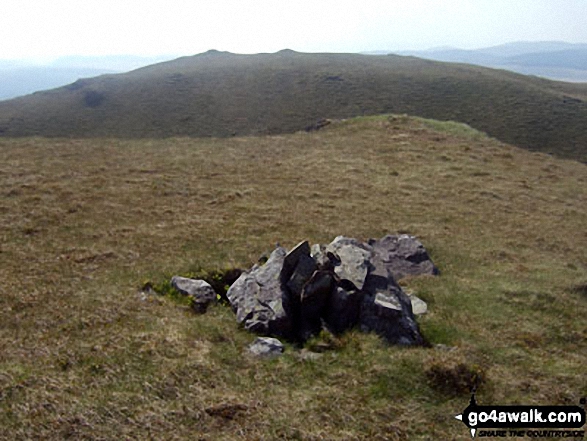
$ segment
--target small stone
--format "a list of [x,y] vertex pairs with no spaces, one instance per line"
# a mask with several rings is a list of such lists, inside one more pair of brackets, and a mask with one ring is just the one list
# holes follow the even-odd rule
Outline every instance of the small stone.
[[426,314],[428,309],[427,306],[426,302],[425,302],[416,296],[412,294],[407,295],[409,296],[411,303],[412,307],[412,311],[414,315],[421,315]]
[[278,339],[270,337],[258,337],[248,348],[249,352],[255,356],[259,357],[268,358],[276,357],[282,355],[284,351],[284,346]]
[[171,280],[171,285],[182,294],[193,298],[192,307],[197,313],[205,313],[209,304],[217,300],[217,296],[210,284],[203,280],[186,278],[178,276],[174,276]]
[[450,346],[449,346],[445,344],[435,344],[434,347],[435,350],[446,352],[451,352],[456,350],[457,348],[458,347]]

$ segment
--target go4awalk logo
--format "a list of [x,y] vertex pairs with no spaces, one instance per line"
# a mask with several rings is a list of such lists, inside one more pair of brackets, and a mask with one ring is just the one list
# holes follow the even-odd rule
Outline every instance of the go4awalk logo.
[[[472,437],[520,437],[543,438],[549,437],[556,438],[579,438],[584,437],[585,431],[581,429],[586,423],[586,417],[585,410],[578,406],[532,406],[522,405],[500,406],[483,406],[477,405],[474,392],[469,404],[465,410],[454,418],[463,422],[470,430]],[[585,399],[581,399],[581,404],[585,405]]]

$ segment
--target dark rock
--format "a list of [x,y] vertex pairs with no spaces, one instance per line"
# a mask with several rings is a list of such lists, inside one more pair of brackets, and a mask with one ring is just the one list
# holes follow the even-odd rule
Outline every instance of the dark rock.
[[411,301],[394,280],[388,267],[379,254],[375,253],[371,261],[372,267],[370,273],[366,279],[364,287],[364,296],[361,306],[360,319],[360,327],[362,331],[374,332],[382,336],[390,343],[402,345],[424,345],[424,340],[420,333],[419,328],[412,311]]
[[308,132],[316,131],[321,129],[331,124],[333,122],[329,119],[320,119],[314,124],[306,126],[305,129]]
[[291,306],[288,292],[284,289],[281,278],[286,252],[285,248],[279,247],[273,251],[265,264],[261,266],[256,265],[248,272],[243,273],[230,288],[227,293],[227,297],[237,317],[237,321],[243,324],[247,330],[264,335],[271,335],[289,338],[294,337]]
[[316,271],[311,278],[305,285],[301,296],[300,309],[300,326],[299,333],[303,342],[311,336],[319,333],[322,327],[322,316],[330,298],[334,283],[334,279],[331,273],[327,271]]
[[434,265],[422,243],[413,236],[404,234],[402,235],[389,235],[377,240],[373,239],[369,240],[369,245],[371,245],[375,253],[379,254],[382,260],[389,269],[395,280],[399,280],[404,277],[410,275],[435,275],[439,274],[438,268]]
[[297,264],[293,273],[287,282],[287,286],[291,295],[297,300],[301,298],[303,287],[310,279],[316,270],[317,269],[317,265],[314,259],[308,255],[302,254],[299,258]]
[[283,283],[287,283],[293,274],[295,270],[299,260],[301,256],[310,256],[311,250],[308,241],[302,241],[291,250],[287,254],[284,259],[283,264],[283,268],[281,274]]
[[270,358],[282,355],[284,351],[284,346],[278,339],[270,337],[258,337],[248,348],[249,352],[255,356],[259,357]]
[[217,297],[216,293],[210,284],[203,280],[191,279],[178,276],[174,276],[171,280],[171,285],[182,294],[192,297],[192,307],[197,313],[205,313],[209,304],[216,301]]
[[390,291],[386,293],[378,293],[374,295],[365,295],[361,309],[360,322],[360,329],[366,332],[374,332],[382,336],[390,343],[409,346],[414,345],[424,345],[424,340],[419,331],[418,326],[411,311],[410,301],[401,290],[395,291]]
[[232,268],[230,269],[209,271],[204,277],[204,278],[212,287],[216,293],[220,298],[224,302],[228,302],[226,295],[228,288],[239,278],[243,271],[237,268]]
[[340,286],[338,286],[333,289],[324,313],[324,321],[328,329],[335,334],[340,334],[347,330],[351,329],[357,325],[359,320],[360,311],[363,295],[363,291],[352,290],[348,291]]

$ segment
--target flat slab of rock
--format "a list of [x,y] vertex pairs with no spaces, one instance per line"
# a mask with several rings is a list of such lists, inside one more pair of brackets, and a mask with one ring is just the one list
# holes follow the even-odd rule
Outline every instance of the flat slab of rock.
[[217,296],[216,293],[210,284],[203,280],[186,278],[178,276],[174,276],[171,280],[171,285],[179,292],[184,295],[192,297],[192,308],[199,313],[204,313],[209,305],[217,300]]
[[276,357],[282,355],[284,351],[284,347],[280,340],[270,337],[258,337],[248,348],[249,352],[253,355],[259,357],[267,358]]

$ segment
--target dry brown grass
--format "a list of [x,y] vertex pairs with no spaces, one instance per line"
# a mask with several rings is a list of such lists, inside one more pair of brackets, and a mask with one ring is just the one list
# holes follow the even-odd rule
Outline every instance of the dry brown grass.
[[[470,439],[466,428],[452,418],[466,406],[469,396],[447,394],[430,379],[430,365],[482,370],[485,379],[478,392],[479,403],[572,404],[587,393],[584,371],[587,360],[587,298],[581,288],[587,280],[587,166],[506,146],[453,123],[441,124],[403,117],[380,117],[341,122],[317,133],[228,139],[110,140],[0,139],[0,439]],[[249,265],[278,241],[290,247],[302,239],[326,243],[339,233],[364,239],[402,230],[420,236],[443,273],[440,278],[411,280],[404,283],[429,303],[429,314],[419,321],[431,341],[457,347],[452,351],[389,348],[372,336],[351,333],[318,360],[302,361],[292,346],[280,360],[258,361],[244,355],[243,350],[253,337],[238,328],[228,308],[214,307],[205,316],[194,316],[184,305],[138,292],[145,280],[161,281],[175,273]]]

